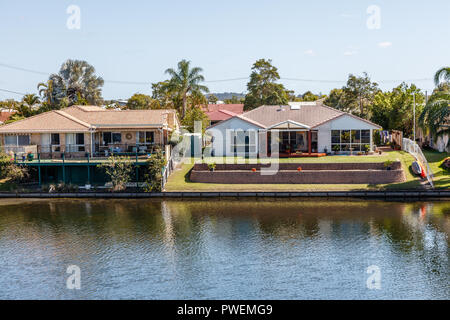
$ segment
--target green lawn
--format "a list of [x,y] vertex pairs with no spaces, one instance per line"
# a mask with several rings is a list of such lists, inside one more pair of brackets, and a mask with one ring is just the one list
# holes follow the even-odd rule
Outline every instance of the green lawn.
[[441,166],[445,158],[450,157],[450,153],[441,153],[434,151],[428,150],[424,150],[423,152],[428,161],[430,168],[432,171],[434,176],[434,180],[435,188],[450,188],[450,172],[444,170]]
[[[414,158],[406,152],[400,151],[391,151],[380,155],[358,156],[329,156],[317,158],[281,158],[280,162],[304,163],[319,162],[323,163],[334,162],[384,162],[389,160],[394,161],[401,161],[406,177],[406,181],[401,183],[386,185],[350,184],[223,184],[197,183],[189,181],[189,173],[194,164],[183,164],[182,167],[171,175],[165,188],[166,191],[309,191],[334,190],[339,191],[360,190],[399,189],[410,189],[421,188],[420,179],[414,176],[410,168],[410,166]],[[227,158],[227,163],[234,160],[237,161],[237,158]],[[221,163],[219,158],[214,158],[215,163]],[[257,162],[267,162],[263,160]],[[246,162],[252,162],[247,159]],[[238,160],[244,161],[242,158]]]

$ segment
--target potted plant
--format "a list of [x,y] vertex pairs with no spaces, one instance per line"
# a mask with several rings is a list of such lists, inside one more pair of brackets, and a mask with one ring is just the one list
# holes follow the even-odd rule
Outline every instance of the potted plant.
[[216,167],[216,163],[214,162],[209,164],[208,163],[208,167],[211,172],[213,172],[214,171]]
[[340,150],[340,146],[338,145],[334,145],[332,148],[335,154],[339,154],[338,153]]
[[386,170],[391,170],[391,167],[393,163],[393,162],[394,161],[388,160],[384,162],[384,167],[386,167]]
[[27,155],[27,160],[29,161],[33,161],[34,159],[34,154],[30,152],[28,152]]
[[255,168],[250,169],[253,171],[251,172],[256,172],[258,170]]
[[301,172],[302,171],[302,167],[300,165],[297,169],[298,172]]
[[370,149],[370,145],[366,145],[368,144],[364,145],[364,150],[366,155],[369,153]]

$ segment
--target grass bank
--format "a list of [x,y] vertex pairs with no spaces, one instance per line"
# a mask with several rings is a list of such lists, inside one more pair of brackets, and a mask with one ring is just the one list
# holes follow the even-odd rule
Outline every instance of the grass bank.
[[[402,151],[390,151],[381,155],[355,156],[339,156],[339,155],[316,158],[284,158],[280,159],[281,163],[318,163],[340,162],[344,163],[361,162],[373,162],[400,161],[405,172],[406,182],[386,185],[352,184],[228,184],[198,183],[190,181],[189,174],[194,164],[183,164],[181,168],[173,173],[166,184],[165,191],[223,191],[223,192],[230,191],[324,191],[322,190],[337,191],[368,190],[398,189],[414,189],[421,188],[421,180],[414,176],[409,167],[414,159],[410,154]],[[249,163],[263,163],[267,161],[263,160],[253,160],[233,158],[209,158],[204,161],[220,163],[222,162],[231,163],[239,161]]]

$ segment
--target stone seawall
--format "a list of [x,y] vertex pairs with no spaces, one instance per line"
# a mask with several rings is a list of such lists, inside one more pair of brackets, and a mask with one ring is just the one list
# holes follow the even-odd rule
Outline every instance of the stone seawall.
[[[287,163],[279,164],[279,170],[262,174],[261,169],[264,165],[240,164],[218,164],[215,171],[209,171],[206,164],[196,164],[190,174],[190,180],[194,182],[209,183],[232,184],[385,184],[405,181],[405,176],[401,166],[400,162],[394,162],[391,167],[391,170],[387,170],[382,163],[304,163],[300,164],[296,163]],[[296,170],[299,166],[303,169],[300,172]],[[256,172],[252,172],[252,168],[256,168]]]

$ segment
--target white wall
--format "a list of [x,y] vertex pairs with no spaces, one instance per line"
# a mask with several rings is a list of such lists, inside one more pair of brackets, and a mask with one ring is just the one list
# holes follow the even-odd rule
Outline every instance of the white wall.
[[[318,130],[318,146],[319,152],[323,152],[326,147],[328,152],[332,152],[331,145],[331,130],[375,130],[379,128],[367,122],[360,120],[349,115],[344,115],[334,120],[332,120],[320,126],[313,128]],[[371,140],[371,149],[372,147],[372,138]],[[371,132],[371,138],[372,136],[372,131]]]
[[234,153],[231,153],[229,143],[231,143],[230,132],[226,130],[241,130],[246,131],[251,130],[255,130],[256,134],[256,145],[258,145],[258,131],[259,127],[252,124],[241,119],[237,118],[232,118],[222,122],[205,131],[213,137],[212,147],[214,151],[215,156],[223,156],[225,155],[230,156],[234,156]]

